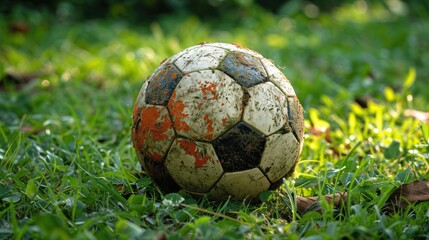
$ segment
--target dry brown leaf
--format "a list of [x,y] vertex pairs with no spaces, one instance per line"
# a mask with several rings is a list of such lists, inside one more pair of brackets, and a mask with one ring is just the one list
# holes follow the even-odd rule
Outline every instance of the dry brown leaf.
[[429,201],[429,181],[425,180],[416,181],[406,184],[401,185],[398,189],[396,189],[388,199],[386,205],[386,210],[392,211],[395,206],[397,207],[406,208],[410,204],[416,204],[422,202]]
[[415,119],[424,123],[429,123],[429,113],[427,112],[420,111],[411,109],[408,109],[404,111],[405,116],[412,117]]
[[43,131],[43,129],[37,129],[31,126],[27,125],[24,125],[20,127],[20,131],[24,133],[37,134]]
[[29,24],[25,22],[11,22],[9,26],[9,31],[13,33],[27,33],[29,30]]
[[[316,211],[321,212],[320,200],[319,197],[305,197],[297,196],[297,206],[298,210],[300,213],[304,213],[310,211]],[[343,205],[347,198],[347,192],[343,192],[345,193],[337,193],[330,195],[324,195],[323,197],[329,204],[333,204],[335,208],[339,208]]]
[[[420,181],[415,181],[410,183],[404,184],[394,191],[388,199],[384,208],[383,209],[388,212],[392,212],[396,208],[406,208],[410,204],[417,204],[423,202],[429,201],[429,180],[422,180]],[[305,213],[309,211],[313,211],[322,212],[321,202],[319,197],[307,197],[297,196],[297,209],[301,214]],[[337,193],[333,195],[324,195],[323,197],[328,203],[332,204],[336,209],[340,209],[346,201],[347,197],[347,192],[342,193]]]

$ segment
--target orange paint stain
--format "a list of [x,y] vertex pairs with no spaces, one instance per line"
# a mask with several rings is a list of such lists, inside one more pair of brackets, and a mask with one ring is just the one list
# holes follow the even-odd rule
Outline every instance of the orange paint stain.
[[189,115],[184,113],[185,107],[185,105],[183,101],[179,100],[176,101],[176,94],[175,90],[172,94],[170,101],[168,104],[171,116],[173,117],[173,123],[176,130],[181,131],[189,131],[190,129],[189,125],[184,121],[182,120],[188,116]]
[[198,105],[198,109],[202,110],[203,108],[203,104],[201,101]]
[[213,127],[213,123],[212,118],[211,120],[209,116],[207,113],[204,117],[204,119],[207,124],[207,133],[203,136],[208,139],[212,139],[213,137],[213,133],[214,129]]
[[209,160],[210,162],[210,157],[204,156],[203,155],[201,152],[197,151],[197,146],[195,142],[193,141],[188,140],[184,139],[178,139],[177,141],[182,149],[186,152],[185,153],[193,157],[195,161],[194,160],[194,164],[196,168],[200,168],[204,166]]
[[165,140],[169,137],[167,133],[168,130],[171,129],[171,122],[166,111],[163,113],[160,112],[163,110],[153,106],[149,107],[146,107],[142,112],[141,120],[141,124],[143,131],[148,137],[150,136],[153,141],[161,141]]
[[[217,98],[217,88],[216,90],[217,85],[214,83],[206,81],[205,83],[198,83],[203,94],[203,98],[207,100],[208,99],[211,100],[216,100]],[[211,98],[209,99],[209,93],[211,96]]]
[[151,158],[156,161],[161,162],[166,152],[165,141],[172,140],[172,133],[171,135],[172,125],[170,119],[169,119],[167,111],[163,112],[161,111],[163,110],[154,106],[144,108],[141,114],[141,119],[139,128],[135,135],[137,135],[136,139],[137,145],[143,149],[147,156]]
[[222,118],[221,122],[222,120],[222,125],[225,126],[228,121],[228,118]]
[[163,155],[162,155],[157,152],[154,152],[152,149],[152,151],[147,153],[147,156],[155,161],[159,162],[161,163],[163,159]]

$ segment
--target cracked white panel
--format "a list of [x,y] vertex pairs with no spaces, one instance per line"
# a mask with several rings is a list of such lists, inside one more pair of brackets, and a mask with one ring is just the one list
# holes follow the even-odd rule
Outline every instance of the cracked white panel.
[[216,70],[203,70],[205,71],[193,72],[185,75],[176,87],[168,104],[168,106],[176,132],[180,135],[191,139],[209,141],[214,139],[240,121],[243,106],[242,101],[243,93],[240,86],[232,79],[223,72]]
[[165,161],[165,165],[173,178],[181,188],[192,193],[207,193],[210,189],[223,173],[222,167],[211,144],[207,143],[198,142],[191,140],[182,138],[178,138],[173,143]]
[[259,53],[245,47],[234,44],[222,43],[206,43],[205,46],[212,46],[221,48],[226,49],[230,51],[235,51],[245,53],[254,56],[258,58],[263,58],[263,56]]
[[274,134],[268,137],[266,142],[264,151],[261,158],[260,169],[264,172],[271,182],[275,182],[277,181],[286,175],[291,173],[295,164],[298,159],[301,150],[300,145],[293,134],[294,133],[287,133],[285,134]]
[[275,84],[278,87],[288,96],[295,96],[296,94],[290,82],[282,72],[275,66],[273,62],[267,59],[260,59],[263,64],[268,74],[269,80]]
[[230,196],[234,199],[238,200],[249,199],[253,199],[258,197],[259,193],[268,190],[270,186],[270,182],[268,180],[259,168],[253,168],[248,170],[237,172],[231,172],[225,173],[212,189],[210,190],[209,194],[216,198],[224,199]]
[[219,64],[227,54],[227,51],[223,49],[204,45],[200,45],[200,46],[186,50],[180,57],[176,59],[174,63],[181,71],[185,73],[189,72],[202,70],[213,69],[217,68]]
[[269,135],[281,129],[288,122],[287,109],[287,99],[283,92],[272,83],[270,81],[247,89],[250,96],[246,106],[244,108],[243,120],[266,135]]
[[200,47],[202,45],[194,45],[196,46],[192,46],[185,49],[177,53],[168,59],[167,58],[167,62],[171,62],[170,63],[175,61],[183,55],[190,51],[193,51],[191,50],[196,49]]

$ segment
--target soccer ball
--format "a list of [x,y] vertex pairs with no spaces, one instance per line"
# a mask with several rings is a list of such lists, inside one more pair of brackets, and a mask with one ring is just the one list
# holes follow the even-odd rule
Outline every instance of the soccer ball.
[[144,170],[165,193],[177,191],[181,189],[195,196],[207,195],[216,199],[225,199],[229,197],[238,200],[257,198],[260,192],[280,187],[282,179],[290,176],[293,172],[303,146],[303,110],[289,81],[275,65],[258,53],[236,44],[216,43],[204,43],[186,49],[164,61],[144,83],[135,102],[133,113],[132,140],[139,160]]

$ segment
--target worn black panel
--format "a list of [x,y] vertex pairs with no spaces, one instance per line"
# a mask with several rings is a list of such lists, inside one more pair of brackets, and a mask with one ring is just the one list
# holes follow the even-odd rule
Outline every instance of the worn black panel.
[[145,100],[147,104],[160,105],[166,106],[172,94],[172,93],[182,77],[182,73],[172,64],[165,64],[162,68],[158,69],[150,78],[147,86]]
[[219,137],[213,142],[213,146],[220,161],[223,167],[226,172],[232,172],[245,170],[253,168],[259,165],[262,153],[264,149],[265,139],[262,134],[253,129],[243,122],[241,122]]
[[155,184],[161,189],[163,193],[167,193],[176,192],[180,190],[181,189],[180,187],[175,181],[169,173],[169,172],[165,166],[164,163],[160,163],[151,159],[147,157],[144,157],[144,162],[141,163],[144,164],[143,168],[147,174],[151,177]]
[[242,86],[246,87],[250,87],[266,81],[267,81],[267,75],[265,70],[261,62],[255,57],[245,53],[239,52],[230,52],[221,63],[220,68],[225,73],[230,76]]

